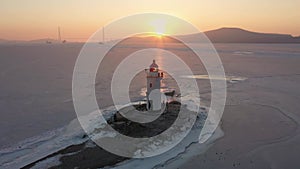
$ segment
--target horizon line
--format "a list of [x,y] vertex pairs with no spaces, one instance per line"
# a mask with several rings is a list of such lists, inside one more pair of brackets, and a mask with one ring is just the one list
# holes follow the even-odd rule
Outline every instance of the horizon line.
[[[43,38],[29,39],[28,40],[22,39],[11,39],[1,38],[0,36],[0,40],[5,41],[12,41],[27,42],[39,40],[49,40],[61,42],[65,40],[68,41],[68,42],[77,42],[79,43],[84,42],[90,38],[88,37],[83,37],[79,38],[69,37],[65,38],[61,37],[61,40],[59,40],[55,38],[51,38],[47,37]],[[300,38],[300,34],[296,35],[294,35],[287,33],[269,32],[262,32],[249,30],[245,28],[237,27],[223,26],[225,27],[219,27],[219,28],[202,31],[202,33],[208,32],[211,31],[215,31],[223,29],[239,29],[245,31],[247,31],[252,33],[269,34],[287,35],[289,35],[294,38]],[[172,36],[177,36],[192,35],[193,33],[191,34],[182,34],[174,35]],[[110,39],[107,41],[113,41],[119,39],[117,38],[115,39]],[[81,39],[84,41],[73,41],[71,41],[77,39]],[[69,41],[67,40],[72,40]],[[84,39],[86,40],[83,40]]]

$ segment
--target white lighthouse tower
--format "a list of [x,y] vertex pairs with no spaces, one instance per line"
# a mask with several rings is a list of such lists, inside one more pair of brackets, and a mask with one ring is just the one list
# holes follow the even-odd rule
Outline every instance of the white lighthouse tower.
[[149,69],[145,69],[145,70],[147,74],[147,93],[146,91],[147,99],[147,109],[149,110],[158,111],[156,110],[161,110],[162,106],[161,99],[161,94],[160,90],[161,86],[161,80],[163,77],[163,72],[158,69],[158,65],[154,62],[156,61],[154,59],[153,62],[150,66]]

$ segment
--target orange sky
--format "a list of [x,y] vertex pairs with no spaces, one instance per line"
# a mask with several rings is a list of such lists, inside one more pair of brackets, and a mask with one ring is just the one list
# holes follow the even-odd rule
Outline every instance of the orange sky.
[[238,27],[259,32],[271,32],[291,34],[295,36],[300,36],[300,11],[299,13],[300,0],[226,0],[208,0],[206,1],[196,0],[102,0],[9,0],[0,0],[0,39],[11,39],[26,40],[42,38],[57,38],[57,27],[60,26],[63,38],[71,41],[84,40],[90,36],[96,30],[118,18],[133,14],[145,12],[156,12],[170,14],[185,19],[198,27],[202,31],[220,28],[221,27]]

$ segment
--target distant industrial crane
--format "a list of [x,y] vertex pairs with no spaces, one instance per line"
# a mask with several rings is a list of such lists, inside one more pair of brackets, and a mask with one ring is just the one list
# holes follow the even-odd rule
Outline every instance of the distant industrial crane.
[[58,25],[58,41],[61,42],[61,36],[60,27]]

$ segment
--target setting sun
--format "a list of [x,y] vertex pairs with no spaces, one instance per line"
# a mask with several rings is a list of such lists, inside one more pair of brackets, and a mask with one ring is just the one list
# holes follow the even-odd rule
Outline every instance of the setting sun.
[[153,28],[153,33],[154,31],[155,36],[160,37],[161,37],[166,34],[166,21],[164,19],[160,18],[158,19],[152,20],[149,25]]

